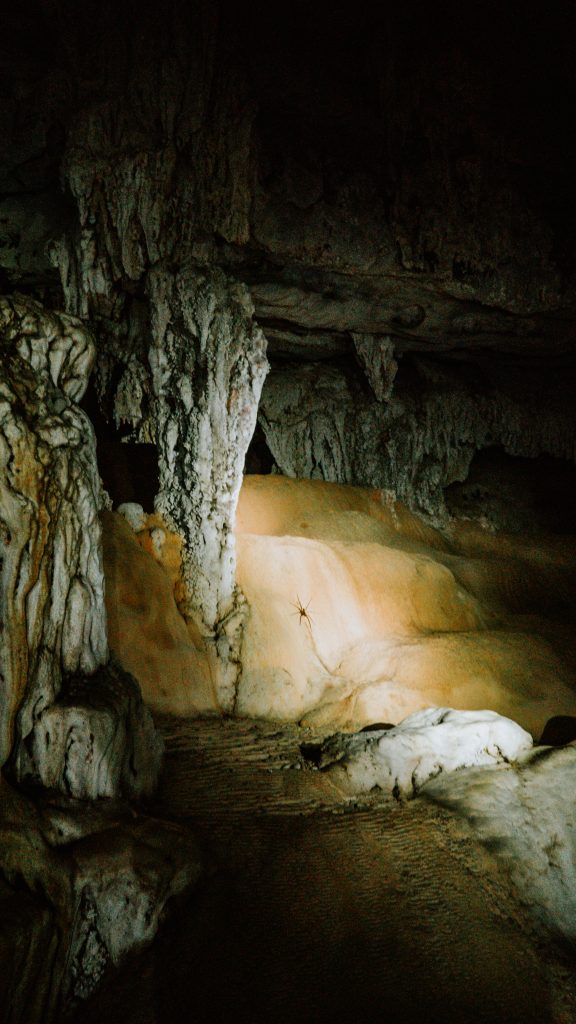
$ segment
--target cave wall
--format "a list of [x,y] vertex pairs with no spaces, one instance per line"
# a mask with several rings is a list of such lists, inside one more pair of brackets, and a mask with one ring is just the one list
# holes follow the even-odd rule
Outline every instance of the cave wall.
[[[162,467],[159,503],[166,512],[197,492],[201,541],[188,537],[188,575],[200,585],[193,613],[215,638],[231,607],[231,585],[221,560],[217,596],[203,567],[228,549],[237,487],[263,381],[264,340],[250,324],[253,315],[268,342],[273,372],[264,388],[259,422],[280,471],[389,488],[412,505],[436,516],[443,512],[442,489],[465,475],[475,450],[501,443],[510,454],[573,459],[574,431],[567,395],[574,380],[574,233],[572,117],[576,86],[571,55],[575,12],[562,0],[548,8],[482,3],[469,10],[448,0],[427,11],[414,1],[397,10],[383,5],[277,5],[172,1],[161,9],[128,2],[79,5],[30,0],[8,18],[0,52],[5,145],[0,167],[0,261],[5,289],[19,287],[57,301],[94,328],[98,348],[94,379],[104,417],[133,441],[157,443]],[[174,474],[158,368],[159,351],[195,381],[193,402],[213,403],[212,377],[247,374],[245,397],[252,410],[238,435],[234,412],[207,413],[208,445],[236,447],[229,503],[215,484],[215,476],[192,455]],[[183,306],[213,279],[213,300],[238,334],[239,363],[207,369],[192,368],[191,350],[203,345]],[[213,502],[221,519],[208,528],[202,507]],[[234,323],[236,297],[242,296],[244,327]],[[227,312],[220,289],[231,295]]]
[[[98,513],[103,503],[93,428],[78,404],[91,369],[95,399],[109,439],[156,446],[160,470],[156,506],[182,543],[182,609],[212,657],[207,706],[237,711],[240,647],[246,606],[237,587],[233,530],[241,478],[255,424],[276,468],[289,475],[376,486],[411,505],[440,520],[445,513],[444,489],[466,477],[476,452],[497,445],[511,456],[574,460],[575,308],[575,17],[572,3],[481,3],[329,4],[173,0],[152,6],[130,0],[23,0],[3,15],[0,49],[0,566],[1,683],[0,762],[13,782],[59,793],[65,804],[41,810],[1,777],[0,870],[10,880],[44,895],[30,910],[34,943],[50,943],[53,990],[38,989],[30,1020],[47,1021],[61,998],[82,999],[133,944],[151,940],[166,902],[198,878],[201,860],[187,836],[113,805],[79,814],[76,800],[149,794],[157,778],[161,747],[135,682],[108,658]],[[17,1021],[29,996],[26,974],[9,1008]],[[129,905],[129,926],[116,926],[119,908]]]
[[497,445],[513,456],[574,460],[574,278],[571,119],[576,83],[571,56],[575,12],[562,0],[544,12],[535,2],[516,10],[486,0],[468,11],[448,0],[427,11],[414,1],[397,10],[381,5],[279,5],[171,1],[161,9],[143,4],[29,0],[9,16],[0,46],[1,108],[6,140],[0,166],[0,261],[4,291],[20,289],[63,307],[92,330],[96,343],[93,390],[107,438],[155,445],[159,462],[157,508],[183,539],[184,611],[213,650],[222,707],[231,708],[244,605],[236,589],[233,529],[240,480],[256,422],[274,468],[286,474],[380,487],[439,521],[446,513],[444,490],[465,478],[476,452]]

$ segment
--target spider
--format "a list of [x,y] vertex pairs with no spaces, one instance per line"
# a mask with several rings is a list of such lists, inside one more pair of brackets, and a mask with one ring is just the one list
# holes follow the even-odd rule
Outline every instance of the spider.
[[297,610],[291,614],[299,616],[299,624],[301,624],[303,620],[305,620],[310,630],[312,629],[312,620],[308,611],[311,601],[308,602],[306,606],[303,605],[298,595],[297,596],[297,603],[290,603]]

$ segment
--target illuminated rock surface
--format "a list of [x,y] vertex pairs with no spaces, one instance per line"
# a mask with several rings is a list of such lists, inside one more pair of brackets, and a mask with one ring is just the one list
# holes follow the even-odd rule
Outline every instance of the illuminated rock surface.
[[[237,520],[238,582],[249,603],[242,649],[242,669],[235,704],[237,714],[305,722],[322,731],[356,729],[376,721],[397,722],[423,707],[487,708],[513,719],[538,738],[547,719],[556,713],[571,714],[576,706],[575,654],[571,621],[575,580],[572,542],[551,537],[532,537],[529,542],[455,521],[450,531],[438,532],[377,491],[271,476],[244,478]],[[179,560],[176,539],[167,530],[159,548],[154,539],[160,517],[147,517],[136,547],[129,527],[107,512],[105,548],[111,644],[121,663],[140,680],[147,703],[159,710],[188,714],[219,709],[202,638],[187,627],[178,612]],[[298,601],[308,608],[307,617],[299,616]]]
[[[116,514],[108,512],[103,515],[103,542],[109,643],[124,667],[137,678],[145,699],[153,709],[191,715],[208,711],[218,711],[218,704],[213,690],[207,657],[198,635],[194,638],[176,604],[172,582],[168,574],[152,555],[139,544],[131,527]],[[161,549],[160,556],[166,561],[168,543]]]
[[[576,697],[575,655],[570,623],[575,581],[573,544],[552,537],[523,541],[512,536],[494,534],[463,522],[440,534],[377,492],[273,477],[247,478],[241,495],[238,518],[238,579],[250,605],[237,707],[241,713],[303,720],[319,728],[354,729],[375,721],[398,722],[414,711],[431,705],[470,709],[488,708],[515,720],[538,737],[549,715],[574,712]],[[300,617],[295,607],[299,600],[308,607],[309,620]]]
[[396,727],[383,732],[360,733],[350,736],[338,735],[326,741],[320,749],[319,767],[330,768],[330,779],[342,792],[350,795],[365,793],[378,788],[398,799],[414,797],[426,783],[444,773],[451,773],[467,767],[492,765],[517,760],[532,748],[532,737],[513,722],[489,711],[463,712],[445,708],[430,708],[407,717]]
[[570,744],[564,748],[540,747],[524,756],[515,764],[482,769],[468,768],[449,776],[435,778],[422,789],[422,797],[450,810],[457,815],[465,829],[484,845],[511,878],[520,900],[549,932],[573,943],[576,938],[576,812],[572,797],[576,776],[576,748]]

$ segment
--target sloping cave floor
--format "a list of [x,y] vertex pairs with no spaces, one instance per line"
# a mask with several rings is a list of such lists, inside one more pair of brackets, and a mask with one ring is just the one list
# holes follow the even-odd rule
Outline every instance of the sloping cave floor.
[[282,1024],[316,1024],[383,1020],[402,1024],[528,1024],[576,1021],[576,992],[568,954],[539,942],[504,882],[446,813],[417,800],[409,804],[379,803],[371,796],[362,803],[336,803],[326,776],[303,761],[299,746],[307,735],[296,726],[227,719],[188,720],[163,717],[157,720],[166,742],[165,768],[153,812],[186,823],[195,831],[214,870],[186,901],[173,908],[152,947],[128,961],[74,1017],[74,1024],[162,1024],[166,1022],[278,1022]]

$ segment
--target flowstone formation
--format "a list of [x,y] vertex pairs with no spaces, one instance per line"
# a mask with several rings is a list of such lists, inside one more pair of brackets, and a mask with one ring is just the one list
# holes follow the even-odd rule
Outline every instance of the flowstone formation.
[[[95,356],[92,335],[73,317],[46,312],[38,302],[19,296],[0,300],[0,559],[1,706],[0,763],[11,781],[0,775],[0,870],[9,883],[24,884],[31,897],[24,900],[24,924],[13,910],[14,895],[3,887],[0,898],[9,911],[1,916],[0,974],[6,981],[1,1018],[11,1024],[23,1021],[44,1024],[91,993],[109,967],[132,949],[152,939],[167,900],[194,884],[202,869],[196,845],[185,831],[150,820],[117,801],[151,796],[158,779],[162,746],[135,680],[109,660],[99,515],[102,499],[92,426],[79,406]],[[21,943],[46,949],[41,979],[22,962]],[[30,796],[12,787],[22,783]],[[95,808],[89,801],[108,797]]]

